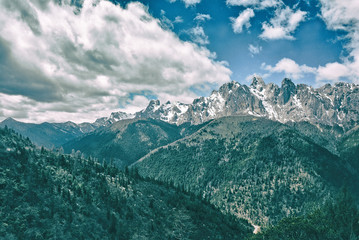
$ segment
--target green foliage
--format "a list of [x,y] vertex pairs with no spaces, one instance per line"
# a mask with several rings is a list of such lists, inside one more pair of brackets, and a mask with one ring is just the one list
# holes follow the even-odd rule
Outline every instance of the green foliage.
[[65,155],[43,149],[36,149],[28,140],[19,136],[9,129],[0,129],[0,220],[0,239],[242,239],[252,231],[252,227],[246,222],[223,214],[211,205],[192,195],[158,182],[142,179],[136,170],[127,170],[123,172],[110,165],[103,166],[90,158],[86,160],[78,156]]
[[269,227],[256,235],[248,238],[251,240],[279,240],[283,239],[294,240],[340,240],[344,239],[353,240],[359,239],[359,211],[352,199],[351,199],[346,191],[334,201],[327,202],[324,206],[304,216],[296,217],[283,218],[277,225]]
[[353,129],[344,135],[339,144],[338,148],[342,157],[343,158],[348,161],[351,165],[353,165],[358,175],[359,173],[359,126],[358,126]]
[[180,126],[169,124],[161,121],[150,119],[144,120],[126,120],[115,123],[109,127],[101,128],[78,139],[71,141],[64,145],[64,148],[67,153],[70,153],[72,149],[79,150],[86,155],[95,157],[102,161],[102,159],[109,162],[111,159],[117,167],[123,168],[133,163],[154,149],[172,142],[197,130],[201,126],[191,126],[187,124]]
[[314,142],[309,138],[288,126],[265,119],[240,116],[242,117],[228,117],[215,120],[194,134],[187,138],[156,150],[135,165],[140,175],[165,182],[171,182],[176,186],[182,186],[186,190],[207,199],[224,212],[228,212],[238,217],[243,217],[250,220],[257,225],[275,224],[283,218],[295,214],[305,214],[314,206],[322,203],[333,196],[343,185],[347,185],[353,193],[359,186],[359,175],[355,174],[350,164]]

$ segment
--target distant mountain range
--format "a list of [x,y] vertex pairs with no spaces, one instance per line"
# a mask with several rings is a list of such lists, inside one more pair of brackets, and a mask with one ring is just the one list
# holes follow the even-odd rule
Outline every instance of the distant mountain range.
[[147,108],[137,113],[136,117],[159,119],[170,123],[179,124],[186,122],[197,124],[205,122],[209,120],[225,116],[242,115],[250,115],[260,117],[264,117],[284,123],[292,121],[296,122],[305,121],[316,124],[318,123],[328,125],[338,125],[347,130],[351,129],[358,124],[359,118],[359,85],[344,83],[337,83],[333,86],[328,84],[316,89],[304,84],[295,85],[290,79],[284,79],[280,88],[274,83],[265,84],[262,78],[258,77],[254,77],[250,86],[240,84],[236,82],[227,83],[220,87],[218,91],[213,91],[209,97],[201,97],[194,100],[192,104],[172,103],[168,102],[161,105],[159,101],[152,100]]
[[159,147],[173,142],[197,131],[202,125],[196,125],[184,124],[178,126],[154,119],[129,119],[116,122],[107,127],[102,127],[81,137],[72,140],[63,145],[63,147],[66,153],[71,153],[72,149],[79,150],[86,155],[94,157],[102,161],[103,160],[114,163],[117,167],[124,167],[133,163],[152,150]]
[[85,134],[93,131],[101,127],[109,126],[114,123],[121,120],[126,119],[132,118],[135,116],[133,115],[121,112],[114,112],[108,117],[99,118],[95,122],[91,123],[84,122],[86,123],[77,124],[69,121],[64,123],[50,123],[46,122],[39,124],[19,122],[12,118],[8,118],[0,123],[0,127],[4,127],[6,126],[13,129],[17,132],[25,136],[30,138],[32,142],[39,146],[43,146],[49,148],[55,147],[59,147],[69,141],[81,136]]
[[266,118],[284,123],[305,121],[315,125],[324,125],[342,129],[343,133],[358,125],[359,119],[359,85],[344,83],[328,84],[316,89],[304,84],[295,85],[290,79],[284,79],[280,87],[273,83],[265,84],[262,78],[254,77],[250,86],[240,84],[234,81],[221,86],[218,91],[213,91],[209,97],[201,97],[194,100],[192,104],[187,104],[176,102],[168,102],[161,104],[159,100],[151,100],[146,108],[134,114],[129,114],[122,112],[114,112],[108,117],[99,118],[95,122],[76,124],[72,122],[32,124],[19,122],[9,118],[0,123],[0,126],[8,126],[25,136],[29,137],[35,144],[47,147],[58,147],[71,140],[93,131],[101,127],[108,126],[118,121],[126,119],[157,119],[172,124],[180,125],[187,122],[195,125],[203,123],[209,120],[219,118],[224,116],[249,115]]

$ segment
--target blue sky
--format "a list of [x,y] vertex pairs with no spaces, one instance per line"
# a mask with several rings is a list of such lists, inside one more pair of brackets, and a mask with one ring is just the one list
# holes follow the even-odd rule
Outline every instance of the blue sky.
[[[325,22],[320,15],[320,4],[316,1],[282,1],[280,7],[276,6],[260,9],[255,9],[254,5],[232,5],[223,0],[200,1],[200,3],[186,6],[184,2],[178,1],[172,3],[168,0],[150,1],[141,1],[148,7],[151,14],[160,19],[164,16],[173,21],[179,16],[184,22],[173,23],[173,30],[183,41],[191,41],[190,29],[198,26],[202,27],[208,39],[208,44],[202,44],[216,54],[219,61],[227,61],[233,73],[231,79],[243,83],[248,83],[248,77],[255,73],[264,76],[266,82],[273,82],[279,85],[284,77],[294,77],[282,72],[276,72],[269,75],[262,65],[263,63],[273,66],[285,57],[291,59],[300,65],[304,64],[310,67],[322,66],[329,62],[339,62],[346,54],[345,45],[347,40],[343,38],[346,32],[329,30]],[[282,38],[274,39],[259,37],[263,32],[262,24],[274,18],[278,9],[287,7],[294,11],[302,11],[306,14],[296,28],[289,34],[293,39]],[[250,27],[244,26],[240,33],[234,31],[232,25],[231,18],[236,18],[247,9],[253,9],[254,15],[249,21]],[[317,86],[322,84],[315,81],[315,74],[307,74],[303,77],[293,80],[299,82]],[[200,14],[207,15],[211,18],[199,23],[195,19]],[[333,79],[323,79],[324,82],[331,82]],[[343,77],[343,81],[348,80]]]
[[112,0],[4,0],[0,4],[0,120],[10,117],[29,122],[93,121],[97,118],[109,115],[113,111],[137,112],[145,107],[150,99],[178,101],[189,103],[196,97],[207,96],[221,85],[232,80],[249,85],[253,75],[261,75],[266,83],[273,82],[279,85],[284,77],[289,77],[296,83],[303,83],[316,87],[340,81],[359,83],[359,0],[297,0],[293,1],[273,0],[144,0],[135,1]]

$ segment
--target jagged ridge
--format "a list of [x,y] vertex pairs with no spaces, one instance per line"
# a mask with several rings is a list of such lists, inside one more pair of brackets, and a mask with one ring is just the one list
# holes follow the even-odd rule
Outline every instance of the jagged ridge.
[[291,121],[297,122],[304,121],[329,125],[339,125],[347,130],[355,126],[359,120],[359,86],[355,84],[345,83],[337,83],[333,85],[328,84],[316,89],[310,86],[303,84],[295,85],[290,79],[286,78],[282,81],[281,87],[272,83],[266,84],[261,77],[254,77],[251,86],[243,85],[235,81],[222,85],[218,91],[213,91],[209,97],[201,97],[194,100],[192,104],[172,103],[168,102],[161,105],[158,100],[153,100],[149,103],[148,107],[140,112],[136,113],[136,118],[153,118],[158,119],[179,125],[185,122],[190,122],[195,125],[209,120],[225,116],[240,115],[249,115],[265,117],[284,123]]

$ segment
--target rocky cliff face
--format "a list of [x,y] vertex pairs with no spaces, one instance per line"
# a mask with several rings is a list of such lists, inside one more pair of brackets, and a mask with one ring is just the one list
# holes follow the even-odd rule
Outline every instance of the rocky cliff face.
[[172,103],[168,102],[161,105],[159,101],[151,101],[148,107],[144,110],[136,114],[136,117],[147,118],[153,118],[177,124],[181,124],[185,122],[190,122],[193,124],[198,124],[208,120],[224,116],[239,115],[249,115],[265,117],[284,123],[291,121],[297,122],[304,121],[329,125],[339,125],[345,129],[349,129],[355,126],[359,121],[359,85],[347,83],[337,83],[333,85],[327,84],[318,89],[302,84],[295,85],[290,79],[284,79],[280,87],[272,83],[266,84],[261,77],[254,77],[250,86],[240,84],[234,81],[223,85],[218,91],[213,91],[209,97],[201,97],[194,100],[192,104]]
[[135,118],[150,118],[157,119],[171,123],[179,123],[186,122],[188,121],[183,121],[179,119],[182,116],[188,111],[189,104],[185,104],[177,102],[172,103],[169,101],[164,104],[160,104],[160,100],[151,100],[147,108],[141,111],[136,113]]

